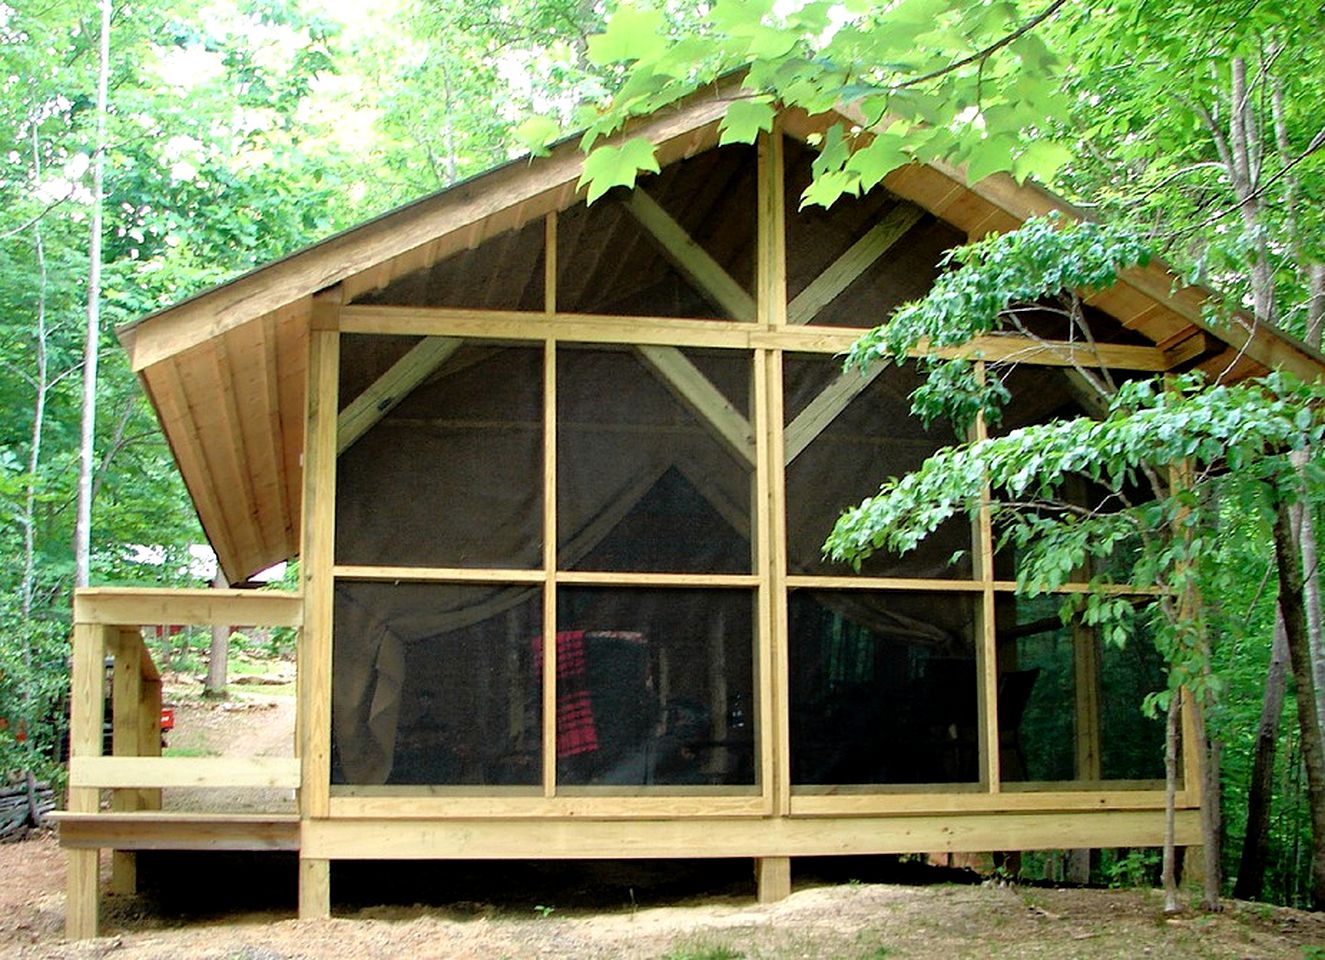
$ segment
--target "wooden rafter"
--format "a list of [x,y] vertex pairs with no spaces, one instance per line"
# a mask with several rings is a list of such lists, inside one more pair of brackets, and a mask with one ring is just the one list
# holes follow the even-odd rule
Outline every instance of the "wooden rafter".
[[459,349],[463,341],[459,338],[430,336],[423,339],[350,403],[337,417],[337,455],[342,454]]
[[864,373],[853,371],[844,372],[818,394],[788,425],[784,434],[784,462],[789,465],[854,399],[882,373],[887,364],[879,362],[873,365]]
[[664,254],[687,278],[696,288],[734,319],[746,321],[754,319],[756,310],[754,298],[744,289],[655,201],[644,190],[638,189],[633,191],[623,205],[658,243]]
[[[634,190],[624,205],[657,242],[668,258],[698,290],[737,320],[753,320],[755,315],[755,300],[664,210],[642,190]],[[751,424],[680,350],[674,347],[637,345],[636,349],[647,367],[740,459],[751,466],[755,463],[754,432]]]
[[808,323],[872,265],[924,216],[925,211],[916,205],[902,201],[891,206],[875,225],[806,286],[788,305],[787,322],[796,325]]
[[731,451],[743,461],[753,467],[755,460],[755,445],[753,431],[749,419],[740,413],[685,354],[676,348],[652,346],[638,346],[636,350],[645,363],[687,408],[691,410],[701,421],[705,421]]

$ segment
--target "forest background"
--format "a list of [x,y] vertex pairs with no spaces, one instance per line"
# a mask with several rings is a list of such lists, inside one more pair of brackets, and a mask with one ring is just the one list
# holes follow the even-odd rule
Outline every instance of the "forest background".
[[[528,142],[584,121],[576,105],[609,97],[632,75],[592,42],[616,6],[579,0],[393,0],[349,9],[329,0],[157,0],[113,5],[105,159],[101,311],[90,582],[196,585],[190,547],[205,541],[153,414],[114,340],[113,328],[407,201],[521,154]],[[1220,290],[1224,308],[1239,307],[1318,346],[1325,289],[1325,137],[1325,6],[1250,0],[1114,0],[1091,5],[970,3],[1035,27],[1017,38],[1021,74],[963,74],[1002,92],[1002,116],[964,159],[972,173],[1006,167],[1038,178],[1092,214],[1134,229],[1185,275]],[[97,134],[100,8],[87,0],[0,1],[0,402],[0,624],[0,773],[33,769],[49,775],[65,688],[79,459],[80,409]],[[1223,847],[1229,887],[1238,877],[1256,742],[1274,720],[1271,816],[1264,883],[1238,892],[1298,906],[1311,901],[1311,815],[1291,689],[1280,704],[1266,697],[1267,679],[1287,672],[1274,614],[1278,580],[1271,548],[1272,517],[1230,496],[1218,528],[1209,590],[1211,646],[1220,693],[1210,732],[1223,745]],[[684,37],[710,20],[708,6],[675,4],[648,15],[648,51],[664,36]],[[939,110],[954,74],[912,91],[915,117]],[[948,24],[943,0],[908,0],[898,6],[918,23]],[[728,4],[748,17],[787,17],[816,4]],[[1319,527],[1322,503],[1312,501],[1302,521]],[[1306,557],[1308,594],[1318,578],[1314,556]]]

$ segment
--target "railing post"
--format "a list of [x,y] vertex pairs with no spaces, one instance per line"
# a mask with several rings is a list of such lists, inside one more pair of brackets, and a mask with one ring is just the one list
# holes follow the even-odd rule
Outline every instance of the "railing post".
[[[104,712],[104,657],[110,628],[99,625],[75,622],[73,637],[69,748],[70,758],[100,756],[102,751],[102,727]],[[99,849],[74,849],[67,852],[66,936],[70,939],[94,938],[97,934]],[[68,810],[79,813],[95,813],[99,806],[99,790],[93,787],[69,788]]]
[[[140,734],[143,725],[140,721],[142,690],[142,641],[139,629],[124,627],[115,632],[112,709],[112,754],[118,757],[143,756]],[[131,851],[112,850],[111,893],[132,895],[137,892],[136,857]],[[117,789],[112,792],[111,807],[114,812],[128,812],[140,809],[138,790]]]

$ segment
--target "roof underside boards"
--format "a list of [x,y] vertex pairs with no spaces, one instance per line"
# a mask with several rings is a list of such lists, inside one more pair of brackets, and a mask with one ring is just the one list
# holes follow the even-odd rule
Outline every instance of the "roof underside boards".
[[[557,212],[557,308],[573,313],[684,318],[751,317],[756,232],[753,147],[717,147],[717,122],[726,107],[722,91],[709,91],[634,128],[657,143],[661,173],[586,208],[576,187],[583,159],[574,142],[561,145],[547,159],[512,163],[376,219],[123,329],[119,332],[157,412],[205,529],[232,583],[298,553],[307,343],[313,293],[339,284],[344,303],[537,311],[544,309],[545,217]],[[812,149],[787,143],[788,298],[805,292],[813,313],[795,320],[858,327],[880,322],[899,301],[922,294],[935,276],[938,252],[966,238],[1014,228],[1026,217],[1053,209],[1080,214],[1039,188],[996,175],[970,187],[955,170],[914,164],[888,175],[881,191],[840,201],[832,210],[796,212]],[[1320,357],[1288,338],[1244,326],[1213,330],[1200,314],[1208,292],[1184,287],[1159,263],[1088,299],[1089,306],[1113,319],[1102,339],[1117,344],[1156,344],[1172,369],[1192,365],[1231,380],[1280,365],[1309,378],[1321,375]],[[395,341],[383,356],[383,371],[344,380],[365,387],[392,364],[400,363],[405,392],[433,375],[426,356],[450,356],[462,340]],[[840,114],[811,118],[788,112],[783,129],[795,140],[820,131]],[[843,281],[824,284],[824,276],[841,267]]]

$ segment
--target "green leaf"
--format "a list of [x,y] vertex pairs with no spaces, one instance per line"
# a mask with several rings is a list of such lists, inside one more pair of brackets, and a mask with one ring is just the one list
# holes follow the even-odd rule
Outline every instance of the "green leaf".
[[654,59],[663,53],[667,46],[666,25],[661,12],[648,8],[639,8],[627,5],[618,8],[609,20],[604,32],[589,37],[587,45],[587,57],[591,63],[600,66],[623,62]]
[[774,111],[769,97],[757,97],[737,100],[730,104],[720,126],[720,145],[731,143],[753,143],[759,131],[771,131],[774,118]]
[[862,192],[871,190],[875,186],[891,171],[909,162],[910,158],[905,151],[906,139],[902,135],[890,132],[876,135],[870,143],[854,152],[846,163],[846,170],[855,173],[859,178],[859,187]]
[[1016,141],[1013,137],[998,136],[985,138],[974,145],[967,160],[966,169],[968,182],[974,184],[993,173],[1010,170],[1013,166],[1012,150],[1016,145]]
[[527,118],[511,132],[517,142],[526,147],[533,156],[545,156],[548,152],[547,146],[556,139],[560,132],[560,126],[555,120],[544,116],[537,115]]
[[1030,144],[1026,148],[1013,164],[1012,172],[1019,181],[1023,181],[1028,177],[1033,177],[1042,182],[1049,182],[1065,164],[1072,160],[1075,155],[1067,145],[1048,140],[1038,140]]
[[604,146],[596,148],[587,155],[577,188],[588,186],[587,203],[591,204],[609,190],[617,186],[635,187],[638,171],[659,172],[654,145],[645,138],[637,137],[624,142],[620,147]]

